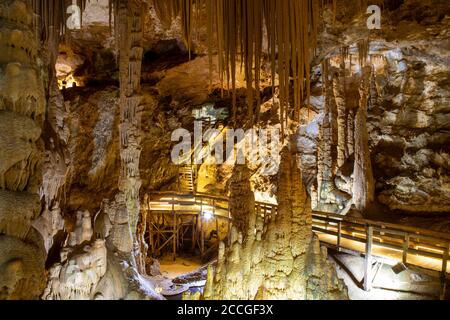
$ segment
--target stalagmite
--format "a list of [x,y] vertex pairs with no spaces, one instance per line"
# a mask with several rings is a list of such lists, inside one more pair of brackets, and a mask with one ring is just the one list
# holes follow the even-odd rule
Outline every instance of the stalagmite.
[[325,107],[323,120],[319,128],[319,133],[317,149],[317,206],[313,209],[321,211],[339,213],[344,208],[344,204],[349,201],[350,195],[338,190],[335,184],[335,177],[336,173],[345,160],[345,131],[341,127],[345,121],[345,95],[341,86],[340,82],[346,80],[340,78],[331,66],[329,61],[325,60],[322,64],[323,80],[323,94],[325,97]]
[[91,217],[89,212],[79,212],[76,223],[75,230],[71,233],[66,245],[61,251],[60,263],[56,263],[50,270],[50,279],[44,292],[42,298],[46,300],[86,300],[93,299],[96,287],[106,272],[107,268],[107,252],[106,245],[104,240],[98,240],[92,241],[93,232],[91,221]]
[[250,216],[254,214],[255,206],[255,201],[254,194],[251,189],[250,182],[250,178],[251,174],[248,168],[244,165],[238,165],[234,168],[230,183],[230,200],[229,207],[231,216],[234,222],[234,224],[238,231],[244,233],[248,228],[248,220]]
[[353,201],[357,209],[363,212],[373,203],[375,195],[375,188],[371,162],[369,146],[369,141],[367,127],[367,111],[369,98],[372,69],[369,65],[363,68],[361,83],[359,91],[360,96],[359,105],[355,119],[355,155],[354,172],[353,195]]
[[337,108],[337,129],[338,133],[337,152],[337,164],[340,169],[349,155],[347,140],[347,109],[345,99],[345,69],[341,69],[338,75],[333,78],[333,85],[334,97],[336,102]]
[[[288,299],[348,299],[347,292],[343,281],[337,278],[336,272],[326,259],[326,250],[321,250],[318,240],[312,233],[312,221],[310,201],[301,180],[301,174],[296,159],[286,147],[282,153],[282,158],[279,174],[279,188],[277,194],[279,206],[277,215],[273,215],[265,222],[265,218],[255,211],[249,218],[249,224],[245,233],[240,233],[234,227],[230,238],[231,244],[228,248],[222,243],[219,248],[218,263],[215,270],[209,269],[207,283],[203,299]],[[198,299],[198,296],[185,295],[186,299]]]
[[318,191],[319,199],[326,200],[331,191],[335,189],[333,179],[333,173],[334,169],[333,164],[334,163],[333,156],[333,151],[334,147],[333,140],[334,133],[333,118],[333,112],[334,100],[332,97],[330,74],[329,70],[330,68],[328,60],[323,62],[323,81],[325,100],[325,115],[322,124],[319,129],[319,141],[320,143],[318,147],[318,171],[317,175],[318,183]]
[[[243,67],[247,84],[247,99],[248,121],[252,124],[258,119],[261,101],[260,92],[260,77],[263,53],[264,34],[267,33],[268,41],[267,50],[271,61],[272,79],[275,87],[275,72],[278,67],[278,83],[280,95],[281,111],[281,120],[284,131],[288,118],[293,112],[298,121],[299,111],[303,104],[304,99],[308,100],[310,93],[310,65],[311,55],[316,45],[320,6],[319,1],[311,0],[300,0],[296,1],[284,0],[275,1],[271,0],[232,0],[228,1],[218,0],[207,0],[206,5],[208,20],[208,39],[210,55],[217,48],[219,63],[219,72],[223,81],[223,86],[232,90],[233,100],[232,118],[236,120],[236,73],[240,59]],[[202,7],[204,0],[172,0],[164,1],[156,0],[157,11],[166,24],[181,11],[183,33],[186,41],[190,47],[192,29],[194,24],[190,22],[194,11]],[[293,105],[289,104],[290,98],[291,74],[294,81]],[[213,49],[213,39],[216,39],[217,47]],[[212,57],[209,62],[212,66]]]

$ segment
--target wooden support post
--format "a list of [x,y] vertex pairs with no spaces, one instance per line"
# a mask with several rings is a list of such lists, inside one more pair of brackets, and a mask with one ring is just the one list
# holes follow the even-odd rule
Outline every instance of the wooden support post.
[[200,216],[200,221],[201,225],[200,230],[200,245],[201,257],[203,260],[204,254],[204,225],[203,214],[201,211]]
[[195,252],[196,242],[196,235],[198,228],[198,216],[194,216],[192,222],[192,235],[191,251],[194,252]]
[[342,229],[342,221],[339,221],[338,224],[338,230],[337,245],[337,249],[339,253],[341,250],[341,245]]
[[407,264],[408,253],[410,241],[410,237],[408,233],[407,235],[406,233],[405,238],[403,245],[403,256],[402,260],[405,265]]
[[152,258],[155,254],[154,236],[154,218],[152,214],[150,218],[150,223],[148,224],[149,232],[149,237],[151,252]]
[[447,278],[447,268],[449,256],[450,246],[450,242],[448,243],[447,243],[443,253],[442,267],[441,278],[441,289],[440,298],[441,300],[445,300],[446,296]]
[[173,224],[173,258],[174,262],[176,260],[177,244],[178,235],[177,234],[177,217],[175,211],[174,204],[174,200],[173,198],[172,206]]
[[176,227],[176,222],[175,213],[173,213],[173,259],[175,262],[176,258]]
[[364,269],[365,267],[364,276],[364,290],[368,292],[369,291],[371,291],[372,287],[372,254],[373,232],[373,227],[371,226],[367,226],[366,233],[366,243],[365,258],[365,262]]

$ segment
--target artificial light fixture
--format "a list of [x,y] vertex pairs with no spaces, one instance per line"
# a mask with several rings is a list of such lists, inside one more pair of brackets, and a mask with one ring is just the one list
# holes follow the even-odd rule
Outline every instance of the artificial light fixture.
[[214,213],[210,211],[203,211],[203,218],[207,221],[209,221],[213,219],[214,217]]

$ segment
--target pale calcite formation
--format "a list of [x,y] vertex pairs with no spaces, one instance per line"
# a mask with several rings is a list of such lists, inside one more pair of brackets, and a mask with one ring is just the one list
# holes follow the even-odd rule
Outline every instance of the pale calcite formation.
[[329,212],[341,212],[350,200],[351,196],[343,192],[336,187],[335,180],[336,173],[346,160],[346,141],[351,140],[346,137],[345,125],[342,127],[345,121],[345,112],[346,106],[342,81],[330,66],[328,59],[322,64],[323,80],[323,88],[325,100],[325,107],[323,120],[319,127],[318,143],[317,148],[317,199],[313,202],[317,205],[313,208],[318,211]]
[[231,245],[227,247],[223,243],[220,245],[217,268],[210,267],[203,297],[185,295],[186,299],[255,299],[348,299],[345,285],[342,280],[338,279],[336,272],[327,259],[326,249],[321,249],[318,239],[312,234],[312,220],[310,200],[303,185],[296,159],[286,147],[283,151],[279,174],[279,180],[277,196],[279,205],[277,213],[273,212],[268,218],[254,212],[250,216],[247,230],[245,234],[238,232],[234,226],[230,238]]
[[142,45],[143,25],[143,15],[144,5],[140,1],[128,7],[128,1],[118,1],[117,25],[116,36],[119,53],[120,97],[119,103],[120,111],[120,123],[119,127],[120,145],[121,171],[118,184],[120,192],[124,195],[125,215],[113,232],[126,238],[131,232],[132,238],[130,242],[117,243],[117,249],[124,253],[132,253],[139,218],[140,206],[139,192],[141,185],[139,163],[141,151],[141,103],[142,99],[140,82],[143,51]]
[[40,233],[44,241],[45,250],[48,253],[54,243],[54,238],[56,234],[64,229],[64,220],[62,216],[61,210],[58,202],[55,202],[51,209],[46,207],[40,217],[32,222],[32,226]]
[[40,215],[39,189],[41,182],[41,163],[43,146],[40,140],[46,103],[44,98],[43,69],[37,54],[39,47],[36,35],[35,21],[30,1],[14,0],[0,0],[0,165],[0,299],[37,299],[45,286],[45,251],[41,236],[32,226],[32,221]]
[[45,152],[45,157],[43,165],[43,180],[42,185],[40,189],[40,194],[42,199],[44,200],[47,207],[51,206],[56,199],[60,198],[59,194],[68,179],[70,172],[65,159],[64,155],[55,148],[54,141],[51,137],[50,140],[50,146]]
[[104,239],[92,241],[93,235],[92,219],[90,213],[86,212],[78,212],[77,219],[74,230],[70,234],[65,246],[61,251],[60,257],[61,261],[52,266],[49,272],[50,278],[42,298],[48,300],[84,300],[91,299],[95,289],[100,280],[106,272],[107,264],[107,251]]

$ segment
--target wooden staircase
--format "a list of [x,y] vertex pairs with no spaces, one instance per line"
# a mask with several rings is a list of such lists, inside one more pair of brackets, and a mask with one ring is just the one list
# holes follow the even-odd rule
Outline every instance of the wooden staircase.
[[181,166],[183,167],[179,167],[179,178],[178,176],[179,182],[179,192],[187,194],[193,194],[194,192],[194,175],[193,168],[190,166]]

